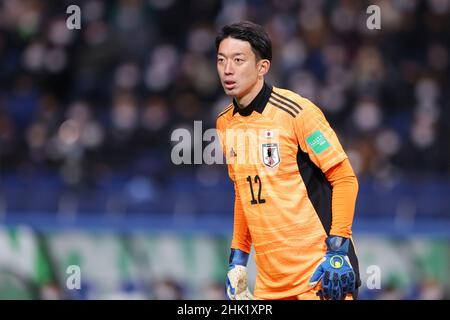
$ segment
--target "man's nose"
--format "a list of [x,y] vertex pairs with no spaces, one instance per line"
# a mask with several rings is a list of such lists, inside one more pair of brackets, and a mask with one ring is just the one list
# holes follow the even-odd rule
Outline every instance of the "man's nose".
[[229,61],[225,64],[224,73],[228,75],[233,73],[234,71],[232,65],[230,61]]

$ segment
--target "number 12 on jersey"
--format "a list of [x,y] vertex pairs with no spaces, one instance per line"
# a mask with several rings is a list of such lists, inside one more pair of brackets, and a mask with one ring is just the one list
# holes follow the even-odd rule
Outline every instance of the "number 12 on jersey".
[[255,199],[252,182],[252,177],[250,176],[248,176],[246,180],[249,182],[250,190],[252,198],[251,203],[252,205],[257,204],[265,203],[266,202],[265,199],[261,198],[262,188],[262,183],[260,178],[257,174],[254,178],[254,183],[256,184],[257,182],[259,186],[258,193],[258,200]]

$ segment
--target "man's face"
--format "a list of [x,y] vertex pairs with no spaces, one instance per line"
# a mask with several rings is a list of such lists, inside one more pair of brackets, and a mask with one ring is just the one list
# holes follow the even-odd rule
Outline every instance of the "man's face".
[[258,64],[254,53],[249,42],[229,37],[221,41],[218,49],[217,62],[217,69],[221,82],[226,94],[238,98],[245,96],[256,85],[258,78]]

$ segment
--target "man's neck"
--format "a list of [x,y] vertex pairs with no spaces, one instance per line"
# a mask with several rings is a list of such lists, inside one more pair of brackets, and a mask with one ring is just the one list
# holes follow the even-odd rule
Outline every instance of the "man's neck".
[[259,80],[258,81],[254,87],[248,93],[242,97],[239,98],[235,97],[236,102],[238,103],[239,109],[243,109],[247,107],[255,98],[261,90],[264,84],[264,80],[263,78]]

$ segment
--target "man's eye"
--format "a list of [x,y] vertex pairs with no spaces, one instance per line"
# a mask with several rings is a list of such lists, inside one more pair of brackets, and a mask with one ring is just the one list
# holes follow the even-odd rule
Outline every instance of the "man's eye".
[[243,59],[239,58],[235,58],[235,62],[240,63],[244,62],[243,61]]

